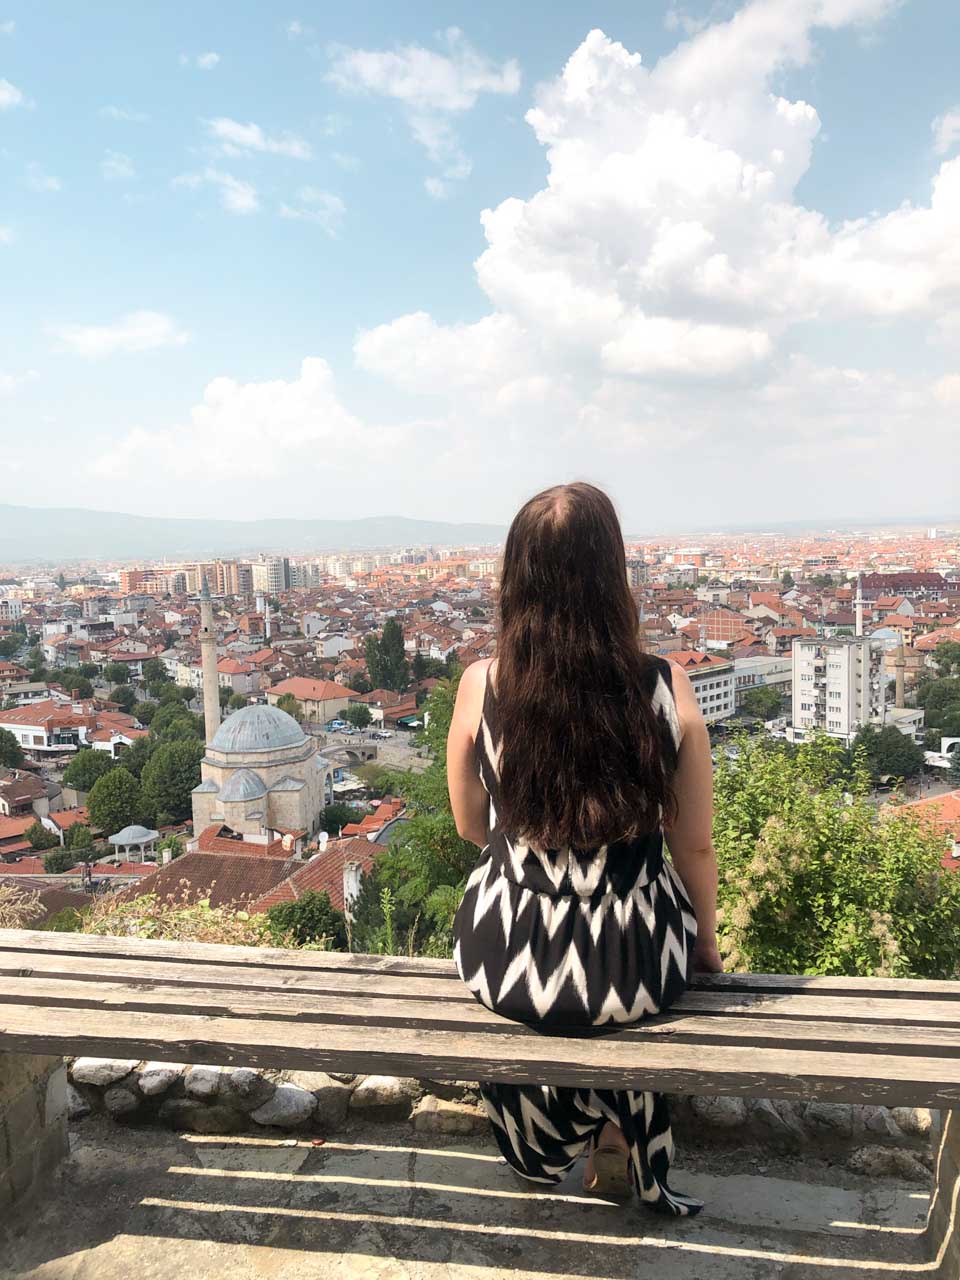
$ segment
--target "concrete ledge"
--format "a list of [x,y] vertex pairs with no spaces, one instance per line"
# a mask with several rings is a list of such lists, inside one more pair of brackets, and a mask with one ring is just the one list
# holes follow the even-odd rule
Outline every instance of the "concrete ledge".
[[942,1112],[943,1121],[940,1147],[937,1159],[935,1183],[925,1233],[929,1255],[938,1265],[933,1275],[939,1280],[960,1280],[960,1109]]
[[67,1074],[65,1062],[59,1058],[32,1055],[0,1054],[0,1218],[8,1218],[12,1210],[26,1204],[50,1183],[69,1148],[67,1132]]

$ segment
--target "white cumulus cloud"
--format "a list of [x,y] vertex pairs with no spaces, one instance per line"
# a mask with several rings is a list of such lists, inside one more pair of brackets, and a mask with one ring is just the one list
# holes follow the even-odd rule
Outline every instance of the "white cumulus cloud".
[[132,353],[185,344],[190,338],[169,315],[149,310],[141,310],[126,314],[113,323],[104,325],[84,324],[72,324],[53,327],[51,332],[67,350],[91,360],[119,353]]
[[334,194],[314,187],[306,186],[297,191],[297,204],[282,203],[279,214],[286,219],[307,221],[317,224],[331,237],[335,237],[342,223],[346,208],[342,199]]
[[218,190],[221,206],[230,213],[244,215],[257,212],[260,206],[258,193],[254,186],[224,171],[209,167],[198,173],[185,173],[173,179],[173,186],[182,186],[194,189],[202,185],[210,185]]
[[933,121],[931,127],[934,134],[934,150],[939,154],[945,154],[954,149],[960,142],[960,105],[944,113]]
[[25,102],[25,97],[21,90],[9,81],[0,77],[0,110],[8,109],[23,105]]
[[442,35],[442,50],[438,51],[410,44],[394,50],[379,50],[333,47],[327,81],[346,91],[369,93],[391,99],[404,106],[413,135],[440,171],[425,181],[427,192],[438,199],[450,194],[451,184],[468,177],[471,167],[448,116],[472,110],[482,94],[516,95],[522,82],[519,65],[513,58],[498,64],[474,48],[458,28],[450,27]]
[[252,122],[245,124],[223,116],[207,121],[208,133],[222,145],[222,149],[226,154],[237,155],[252,151],[279,155],[299,159],[309,159],[312,153],[309,143],[293,134],[269,135],[258,125]]
[[107,149],[100,165],[102,176],[109,181],[118,181],[128,180],[134,177],[136,172],[132,159],[127,154]]
[[195,55],[182,53],[179,58],[180,66],[191,67],[200,70],[212,70],[218,65],[221,59],[219,54],[213,51],[209,51]]

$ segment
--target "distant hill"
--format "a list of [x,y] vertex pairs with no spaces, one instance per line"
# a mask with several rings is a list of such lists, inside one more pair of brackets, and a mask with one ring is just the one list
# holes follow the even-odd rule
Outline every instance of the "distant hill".
[[17,563],[58,560],[224,556],[254,555],[259,552],[300,553],[368,549],[427,544],[450,545],[488,544],[503,541],[506,529],[496,524],[445,522],[395,516],[375,516],[351,520],[278,519],[239,521],[154,517],[70,508],[34,508],[0,503],[0,562]]

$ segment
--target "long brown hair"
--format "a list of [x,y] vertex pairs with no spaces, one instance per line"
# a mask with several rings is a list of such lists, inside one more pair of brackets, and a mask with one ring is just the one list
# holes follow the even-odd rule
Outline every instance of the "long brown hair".
[[547,489],[529,500],[515,516],[507,536],[500,577],[496,696],[501,735],[499,818],[503,828],[539,849],[588,848],[650,831],[672,807],[670,779],[677,760],[672,738],[652,704],[655,660],[641,651],[637,611],[627,583],[623,537],[615,509],[606,494],[589,483],[579,482]]

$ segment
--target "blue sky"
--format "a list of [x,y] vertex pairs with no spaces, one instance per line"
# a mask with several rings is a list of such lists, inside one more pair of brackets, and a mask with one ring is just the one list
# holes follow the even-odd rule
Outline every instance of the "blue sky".
[[609,486],[634,529],[799,517],[953,515],[960,392],[960,265],[947,228],[960,225],[960,9],[950,0],[760,0],[743,4],[555,3],[300,5],[186,5],[0,3],[0,455],[4,500],[186,515],[360,514],[369,511],[502,520],[535,488],[580,474]]

